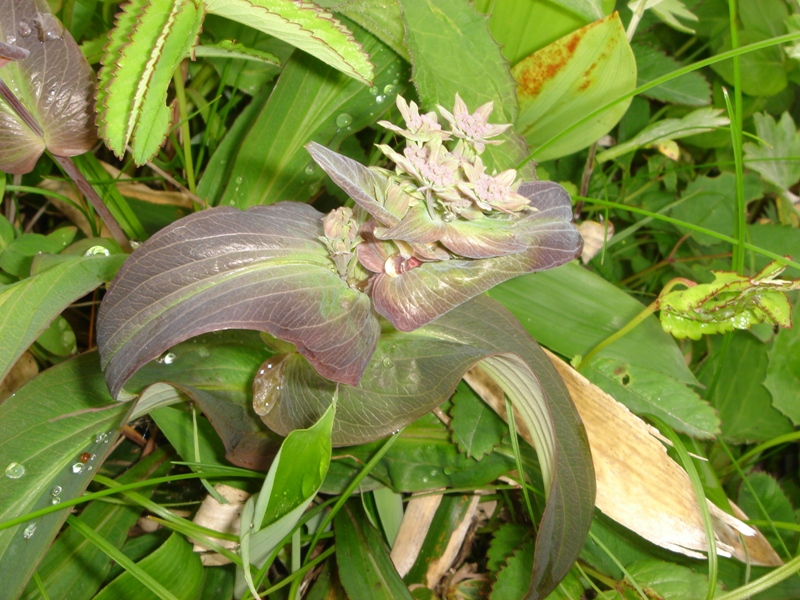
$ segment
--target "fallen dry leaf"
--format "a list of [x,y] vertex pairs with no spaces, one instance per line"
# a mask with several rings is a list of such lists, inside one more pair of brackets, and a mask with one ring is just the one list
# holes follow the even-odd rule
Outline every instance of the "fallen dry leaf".
[[406,505],[403,518],[392,548],[390,556],[398,573],[403,577],[407,574],[415,562],[420,551],[436,511],[442,499],[442,494],[427,494],[412,497]]
[[[552,353],[547,353],[568,388],[586,429],[592,453],[597,483],[596,506],[609,517],[658,546],[696,558],[706,558],[701,552],[708,552],[705,531],[698,505],[687,474],[667,453],[665,447],[657,438],[659,433]],[[707,501],[712,516],[718,554],[763,566],[780,566],[782,562],[763,536],[756,530]],[[468,373],[464,380],[499,414],[505,419],[505,405],[503,392],[479,367]],[[525,440],[532,444],[532,438],[518,414],[515,426]]]

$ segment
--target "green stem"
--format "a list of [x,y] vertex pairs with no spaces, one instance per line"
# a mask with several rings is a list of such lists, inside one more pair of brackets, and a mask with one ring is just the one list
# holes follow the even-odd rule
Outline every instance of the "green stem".
[[182,74],[182,69],[178,67],[173,78],[181,122],[180,124],[186,174],[189,189],[193,195],[196,195],[196,188],[191,148],[191,136],[185,90]]
[[[744,274],[744,243],[746,228],[746,206],[744,196],[742,132],[743,126],[741,79],[740,60],[738,55],[732,59],[733,71],[734,101],[732,107],[727,91],[723,88],[725,98],[731,124],[731,132],[735,166],[736,187],[735,192],[735,211],[734,236],[740,244],[734,247],[732,265],[739,274]],[[731,47],[734,51],[739,46],[738,37],[736,0],[728,0],[731,41]]]
[[760,578],[750,583],[728,593],[717,597],[713,600],[746,600],[752,596],[769,589],[800,571],[800,555],[784,565],[772,571]]

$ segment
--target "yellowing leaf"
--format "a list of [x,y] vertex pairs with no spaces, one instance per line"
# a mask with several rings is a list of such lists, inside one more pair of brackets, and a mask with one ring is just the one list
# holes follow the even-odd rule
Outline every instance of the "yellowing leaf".
[[582,117],[610,100],[634,89],[636,85],[636,62],[618,14],[615,14],[586,26],[536,52],[520,62],[511,71],[517,81],[520,112],[516,125],[533,149],[534,158],[541,161],[566,155],[588,146],[610,131],[626,111],[630,100],[618,103],[593,119],[562,136],[562,132],[579,121]]

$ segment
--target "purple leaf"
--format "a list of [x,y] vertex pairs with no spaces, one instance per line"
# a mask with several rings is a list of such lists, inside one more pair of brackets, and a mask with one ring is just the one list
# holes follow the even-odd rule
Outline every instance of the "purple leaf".
[[251,329],[264,331],[292,343],[324,377],[340,382],[357,383],[376,345],[380,328],[366,295],[349,287],[338,275],[324,245],[317,238],[323,235],[322,214],[305,204],[286,202],[254,207],[245,212],[229,207],[209,209],[175,222],[148,240],[124,264],[103,302],[98,317],[98,342],[109,388],[116,398],[127,380],[140,367],[174,345],[202,333],[226,329]]
[[71,35],[50,12],[40,12],[42,7],[32,0],[0,0],[0,37],[9,45],[29,54],[24,58],[18,58],[18,52],[4,49],[1,56],[17,59],[0,69],[0,78],[32,118],[33,123],[26,123],[6,101],[0,100],[0,169],[12,173],[26,173],[31,170],[45,148],[57,156],[74,156],[90,150],[96,139],[94,104],[95,75]]

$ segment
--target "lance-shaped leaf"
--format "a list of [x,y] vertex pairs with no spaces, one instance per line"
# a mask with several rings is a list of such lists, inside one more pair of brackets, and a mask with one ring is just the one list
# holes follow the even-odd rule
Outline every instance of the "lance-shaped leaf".
[[323,235],[322,214],[307,205],[289,202],[251,208],[245,212],[226,206],[200,212],[170,225],[142,245],[126,262],[101,305],[98,322],[98,342],[111,393],[118,398],[126,380],[143,365],[177,343],[202,333],[225,329],[252,329],[264,331],[295,344],[322,375],[339,382],[357,383],[375,347],[380,330],[366,295],[349,287],[338,275],[324,245],[317,239]]
[[120,158],[130,142],[136,164],[143,164],[155,155],[167,136],[170,126],[170,111],[166,103],[168,88],[175,70],[195,44],[204,13],[194,0],[133,0],[119,13],[102,61],[103,67],[100,72],[98,103],[100,132],[109,147]]
[[203,0],[207,11],[254,28],[280,39],[301,49],[348,75],[370,86],[374,78],[373,66],[367,55],[348,29],[330,13],[313,3],[300,0]]
[[[362,443],[391,433],[438,405],[451,395],[463,375],[478,363],[500,384],[533,434],[548,492],[548,501],[537,539],[537,553],[534,565],[534,587],[539,593],[531,597],[544,597],[568,571],[580,551],[591,520],[594,500],[594,478],[586,435],[567,392],[548,359],[512,316],[501,305],[482,295],[412,333],[384,330],[376,351],[358,386],[339,385],[336,416],[332,436],[334,445]],[[282,434],[315,422],[331,403],[337,385],[321,377],[297,354],[285,357],[281,377],[258,379],[255,391],[269,393],[268,410],[262,417],[269,427]]]
[[0,5],[0,39],[4,39],[2,58],[13,60],[0,69],[0,78],[32,118],[32,122],[28,122],[4,100],[0,98],[0,170],[18,174],[29,172],[45,149],[58,156],[71,156],[87,152],[96,140],[94,124],[94,102],[95,80],[94,73],[70,34],[49,11],[46,3],[38,4],[33,0],[1,0]]

